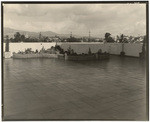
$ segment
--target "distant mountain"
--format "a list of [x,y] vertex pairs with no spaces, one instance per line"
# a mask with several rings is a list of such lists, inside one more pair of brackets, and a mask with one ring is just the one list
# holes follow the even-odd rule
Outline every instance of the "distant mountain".
[[[7,35],[11,38],[13,38],[15,33],[18,32],[21,34],[25,34],[23,35],[30,37],[34,37],[38,38],[39,37],[39,33],[41,32],[33,32],[20,30],[16,30],[11,28],[4,28],[4,36]],[[40,35],[45,36],[51,37],[57,35],[60,35],[56,33],[51,31],[45,31],[40,33],[42,34]]]
[[[18,32],[21,34],[25,35],[25,36],[37,38],[39,37],[39,34],[40,32],[33,32],[20,30],[16,30],[11,28],[4,28],[4,36],[8,35],[10,37],[8,38],[13,38],[15,33]],[[63,38],[70,37],[70,34],[60,34],[50,31],[45,31],[41,32],[41,33],[42,36],[54,37],[56,35],[60,37],[65,37]],[[80,38],[82,36],[74,35],[74,37],[76,37]]]
[[12,29],[10,28],[4,28],[4,32],[3,30],[4,34],[4,36],[7,35],[10,37],[8,38],[13,38],[15,33],[18,32],[21,34],[28,35],[30,37],[34,36],[33,37],[39,36],[38,35],[38,33],[34,32],[25,31]]

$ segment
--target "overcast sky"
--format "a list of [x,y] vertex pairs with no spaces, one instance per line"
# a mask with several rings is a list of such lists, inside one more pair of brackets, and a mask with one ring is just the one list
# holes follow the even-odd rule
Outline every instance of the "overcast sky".
[[52,31],[57,33],[66,34],[70,34],[71,31],[73,34],[84,35],[88,35],[90,29],[92,36],[97,35],[101,37],[103,37],[106,32],[110,32],[113,36],[123,33],[127,35],[144,35],[146,32],[146,4],[4,4],[4,27],[7,27],[15,29],[30,31],[38,32],[43,31]]

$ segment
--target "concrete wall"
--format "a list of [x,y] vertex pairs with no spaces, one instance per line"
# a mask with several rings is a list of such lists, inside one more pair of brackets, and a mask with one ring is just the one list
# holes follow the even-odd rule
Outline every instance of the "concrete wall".
[[128,43],[127,42],[124,46],[124,50],[126,54],[126,55],[131,56],[139,57],[139,53],[142,52],[142,44]]
[[[21,51],[25,51],[25,49],[30,48],[32,48],[32,51],[35,51],[37,48],[38,51],[42,49],[43,46],[46,50],[47,49],[51,47],[51,46],[55,46],[56,43],[10,43],[9,46],[9,50],[11,53],[11,57],[12,55],[12,53],[15,52],[16,53],[20,50]],[[3,43],[3,48],[4,50],[3,51],[5,52],[5,43]]]
[[[70,46],[75,52],[79,54],[84,53],[88,53],[90,47],[92,53],[96,53],[99,49],[103,49],[102,50],[104,53],[105,51],[111,53],[109,54],[114,54],[119,55],[122,50],[122,44],[120,43],[108,43],[104,44],[97,42],[93,43],[92,42],[88,43],[57,43],[65,50],[67,50],[69,47]],[[16,53],[20,50],[21,51],[25,51],[25,49],[30,48],[32,48],[33,51],[37,50],[35,49],[41,50],[44,45],[45,50],[46,49],[47,49],[51,47],[51,46],[55,46],[56,43],[10,43],[10,48],[11,56],[13,52],[17,52]],[[132,56],[139,57],[139,54],[142,50],[142,44],[129,43],[125,43],[124,46],[124,50],[126,55],[128,56]],[[4,52],[5,50],[5,43],[3,44],[4,46]]]
[[108,48],[105,44],[95,43],[63,43],[65,44],[61,44],[61,47],[66,51],[70,46],[72,50],[73,49],[77,54],[86,53],[88,53],[90,47],[92,53],[96,53],[99,49],[103,49],[101,50],[105,51],[109,50],[106,48]]
[[[71,43],[69,44],[62,44],[61,46],[65,51],[70,47],[77,53],[79,54],[84,53],[88,53],[90,47],[92,53],[96,53],[99,49],[103,49],[102,50],[104,53],[105,51],[110,53],[111,54],[119,55],[122,50],[123,45],[120,43],[107,43],[103,44],[93,43],[84,44],[80,43],[81,44],[77,43],[79,44],[75,43],[76,44]],[[139,54],[142,50],[142,44],[129,43],[125,43],[124,45],[124,49],[125,55],[130,56],[139,57]]]

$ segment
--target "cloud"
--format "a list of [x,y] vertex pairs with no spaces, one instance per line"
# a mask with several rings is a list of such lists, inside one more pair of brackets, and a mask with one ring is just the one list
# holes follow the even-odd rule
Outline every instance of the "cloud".
[[86,35],[88,35],[88,31],[91,30],[91,34],[96,35],[104,36],[105,32],[109,32],[113,34],[111,35],[116,35],[122,33],[130,35],[146,34],[146,4],[4,4],[4,26],[16,29],[31,31],[53,31],[57,33],[70,33],[71,31],[75,34]]

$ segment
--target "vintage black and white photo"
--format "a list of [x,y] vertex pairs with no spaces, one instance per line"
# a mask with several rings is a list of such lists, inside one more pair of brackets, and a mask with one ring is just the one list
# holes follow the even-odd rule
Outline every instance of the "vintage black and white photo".
[[148,1],[140,2],[120,2],[104,2],[100,1],[94,2],[90,1],[86,2],[44,2],[40,1],[28,2],[12,2],[5,2],[1,2],[2,12],[2,43],[1,41],[2,49],[2,120],[26,120],[24,121],[33,120],[106,120],[131,120],[143,121],[148,120],[148,10]]

